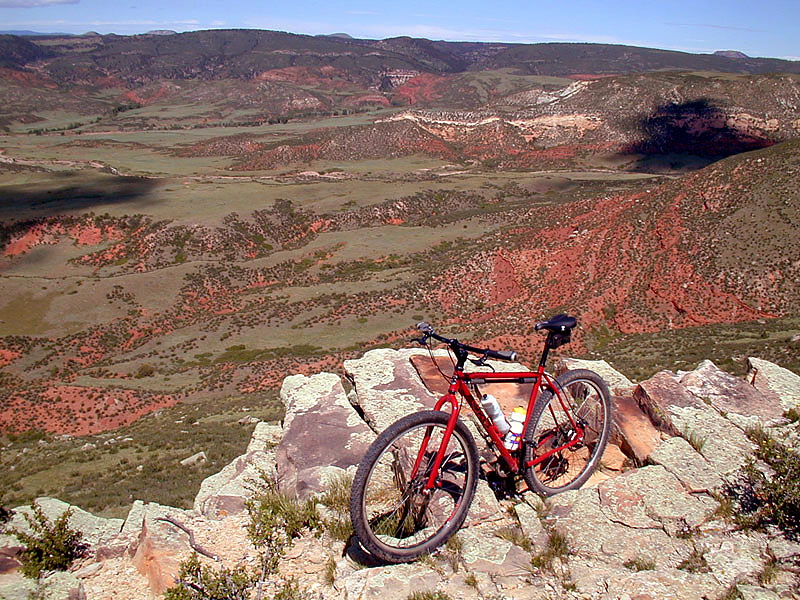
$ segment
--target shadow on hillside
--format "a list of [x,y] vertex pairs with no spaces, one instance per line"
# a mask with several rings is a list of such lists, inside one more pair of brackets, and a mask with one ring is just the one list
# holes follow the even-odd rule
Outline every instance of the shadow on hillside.
[[91,210],[99,206],[124,203],[145,198],[158,184],[157,180],[137,177],[124,177],[101,174],[96,175],[83,172],[50,173],[38,181],[22,184],[0,186],[0,221],[17,220],[24,217],[46,217],[69,212],[83,212]]
[[717,160],[736,154],[770,146],[776,142],[757,130],[747,131],[735,122],[728,113],[707,99],[702,98],[677,104],[663,104],[647,115],[641,117],[638,123],[641,139],[627,148],[625,153],[642,156],[631,169],[636,171],[687,170],[701,168]]

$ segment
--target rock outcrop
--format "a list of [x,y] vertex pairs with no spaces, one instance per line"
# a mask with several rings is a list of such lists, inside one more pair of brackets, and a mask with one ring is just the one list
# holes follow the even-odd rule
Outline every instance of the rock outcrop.
[[[604,456],[600,472],[582,488],[544,500],[526,491],[498,499],[482,478],[471,511],[455,541],[424,560],[404,565],[377,565],[354,544],[308,534],[295,541],[281,563],[278,579],[266,582],[268,591],[291,576],[314,596],[323,600],[402,599],[417,591],[446,591],[452,598],[503,598],[530,599],[561,597],[607,599],[718,598],[735,590],[741,598],[800,598],[796,574],[800,545],[775,532],[738,532],[719,517],[717,494],[751,455],[753,447],[744,428],[757,423],[785,439],[797,440],[797,426],[782,418],[783,411],[800,409],[800,377],[767,362],[750,358],[751,372],[745,380],[732,377],[706,361],[689,373],[662,372],[636,385],[608,365],[566,360],[561,369],[596,368],[612,383],[617,411],[614,442]],[[346,362],[347,381],[332,373],[287,376],[280,393],[286,409],[283,425],[258,423],[245,453],[202,484],[191,511],[136,501],[126,519],[103,519],[75,508],[70,524],[84,532],[90,553],[68,573],[47,598],[156,598],[173,583],[181,561],[195,551],[212,566],[256,565],[257,553],[246,536],[246,504],[259,477],[275,478],[282,489],[303,499],[321,493],[335,475],[353,470],[376,435],[398,418],[416,410],[432,408],[443,389],[440,372],[450,361],[437,354],[438,369],[422,351],[383,349]],[[0,594],[7,598],[26,597],[30,586],[14,572],[0,575]],[[505,407],[523,402],[531,387],[507,385],[497,392]],[[69,506],[54,499],[37,500],[51,519]],[[14,538],[0,537],[0,551],[13,556]],[[23,506],[11,524],[24,528]],[[13,581],[26,596],[12,595]]]

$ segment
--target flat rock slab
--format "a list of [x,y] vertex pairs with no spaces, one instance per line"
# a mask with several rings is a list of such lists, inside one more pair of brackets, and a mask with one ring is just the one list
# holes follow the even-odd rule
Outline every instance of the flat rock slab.
[[687,441],[680,437],[672,437],[662,442],[660,446],[650,454],[650,460],[654,463],[662,466],[679,480],[689,492],[695,493],[700,492],[708,492],[719,489],[723,484],[723,480],[714,470],[711,465],[702,455],[695,451]]
[[766,589],[759,586],[744,584],[739,584],[735,587],[743,600],[780,600],[780,596],[772,590]]
[[[660,565],[677,562],[675,558],[682,553],[681,543],[671,538],[652,520],[646,522],[647,528],[632,527],[612,518],[615,516],[602,506],[598,488],[583,489],[566,492],[549,499],[550,510],[547,520],[550,526],[565,535],[570,546],[571,554],[589,560],[598,560],[621,566],[623,562],[645,556],[652,556]],[[599,487],[614,481],[610,480]]]
[[718,411],[724,414],[731,413],[748,417],[754,416],[758,417],[768,424],[779,422],[784,410],[779,399],[776,394],[764,394],[748,383],[720,369],[709,360],[705,360],[693,371],[684,374],[681,378],[681,382],[690,393],[710,404]]
[[595,372],[602,377],[613,394],[622,395],[630,395],[636,385],[623,374],[615,369],[606,360],[589,360],[570,358],[562,358],[560,364],[556,370],[557,374],[570,370],[587,369]]
[[685,526],[694,527],[702,523],[714,507],[689,494],[677,478],[661,466],[655,465],[627,472],[598,486],[600,506],[604,514],[612,521],[633,528],[678,530]]
[[36,581],[25,577],[19,571],[10,573],[0,574],[0,598],[7,600],[29,600],[34,597],[37,588]]
[[702,405],[697,407],[670,407],[670,421],[683,437],[699,445],[701,455],[706,458],[714,472],[723,477],[740,469],[752,453],[754,447],[742,430],[709,406]]
[[408,350],[379,349],[366,352],[362,358],[344,361],[344,370],[354,385],[356,394],[355,400],[371,428],[378,433],[402,417],[424,409],[432,409],[439,397],[428,391],[410,361],[411,356],[423,353],[423,350]]
[[640,465],[644,464],[653,451],[662,441],[661,431],[655,427],[647,414],[632,396],[614,396],[614,417],[615,427],[612,433],[612,437],[623,451]]
[[722,591],[722,587],[711,574],[701,573],[694,574],[683,570],[673,569],[661,569],[636,572],[625,578],[607,581],[608,592],[600,598],[608,600],[696,600],[718,598]]
[[704,557],[712,573],[722,586],[727,587],[739,581],[755,578],[763,569],[765,563],[764,550],[767,545],[767,537],[763,534],[746,534],[739,532],[718,540],[710,540],[704,543],[705,547]]
[[232,461],[219,472],[206,478],[202,483],[194,502],[194,510],[210,518],[217,519],[242,512],[246,509],[246,502],[252,495],[252,482],[260,479],[263,473],[275,473],[276,447],[283,435],[283,430],[280,426],[261,422],[256,425],[246,452]]
[[699,397],[689,391],[679,376],[669,371],[662,371],[646,381],[639,383],[633,396],[648,415],[655,426],[671,436],[680,436],[700,446],[700,453],[707,459],[715,473],[719,475],[726,475],[740,468],[754,448],[740,427],[721,415],[718,411]]
[[748,370],[747,380],[758,390],[766,395],[773,394],[777,396],[783,410],[800,409],[800,376],[795,373],[768,361],[752,357],[748,357]]
[[350,574],[341,582],[336,583],[344,588],[346,600],[387,600],[391,598],[406,598],[415,592],[434,591],[440,580],[440,576],[429,568],[419,564],[412,563],[385,567],[377,567],[358,570]]
[[497,537],[496,533],[500,527],[496,524],[487,523],[482,525],[461,530],[458,535],[462,545],[463,561],[469,571],[476,571],[494,576],[520,576],[529,572],[530,562],[530,553],[526,552],[509,541]]
[[338,376],[331,373],[320,373],[312,376],[296,375],[285,378],[280,393],[286,409],[283,437],[277,447],[276,464],[279,485],[284,489],[302,498],[325,490],[330,477],[359,464],[375,436],[350,403]]

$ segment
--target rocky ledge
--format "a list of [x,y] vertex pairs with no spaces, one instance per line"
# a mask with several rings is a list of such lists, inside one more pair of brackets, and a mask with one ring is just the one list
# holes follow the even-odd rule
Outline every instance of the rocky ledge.
[[[405,598],[414,591],[444,591],[452,598],[544,599],[565,597],[607,599],[723,598],[766,599],[800,597],[797,577],[800,547],[777,532],[739,532],[719,516],[718,492],[754,451],[745,429],[758,424],[791,447],[800,448],[798,426],[783,417],[784,411],[800,409],[800,377],[776,365],[752,357],[746,379],[732,377],[707,360],[690,372],[662,372],[636,385],[603,361],[563,360],[560,369],[593,368],[608,380],[616,403],[616,425],[601,468],[584,488],[544,500],[524,489],[516,496],[498,500],[485,480],[479,482],[478,494],[456,544],[425,560],[398,566],[376,565],[353,544],[309,534],[295,541],[280,565],[280,579],[295,576],[311,598],[327,599]],[[330,373],[287,376],[280,392],[287,411],[282,425],[258,423],[246,453],[203,483],[190,510],[136,501],[126,519],[102,519],[75,507],[70,524],[83,532],[90,551],[69,573],[53,575],[47,582],[45,597],[96,600],[157,598],[173,583],[181,561],[198,549],[209,564],[228,567],[257,563],[257,553],[246,536],[248,483],[263,472],[272,472],[283,489],[302,498],[321,493],[337,474],[353,471],[374,437],[397,418],[434,404],[444,386],[437,368],[423,351],[380,349],[344,363],[346,378]],[[0,598],[26,598],[34,586],[11,568],[0,576]],[[525,386],[498,385],[497,395],[506,410],[525,401]],[[0,558],[13,566],[17,539],[0,535]],[[37,501],[52,519],[64,512],[66,503],[43,497]],[[23,529],[25,507],[18,507],[12,525]],[[554,540],[561,540],[566,547],[555,554]],[[434,358],[446,367],[450,362],[440,353]],[[514,365],[496,364],[497,369],[513,369]]]

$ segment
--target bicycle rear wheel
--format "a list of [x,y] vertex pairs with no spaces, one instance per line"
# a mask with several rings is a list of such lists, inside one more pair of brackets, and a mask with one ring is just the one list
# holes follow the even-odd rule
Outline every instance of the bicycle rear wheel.
[[[459,420],[448,442],[434,488],[426,492],[423,488],[431,472],[436,454],[442,442],[449,415],[440,411],[422,411],[399,420],[384,431],[369,448],[354,477],[350,508],[354,530],[362,546],[375,556],[389,563],[409,561],[442,545],[463,523],[475,492],[478,474],[478,454],[474,440],[464,424]],[[424,451],[420,451],[426,438],[427,444]],[[414,466],[420,460],[415,472]]]
[[[612,400],[607,386],[599,375],[589,370],[582,369],[566,372],[555,379],[564,401],[563,407],[558,397],[549,392],[544,392],[537,401],[524,441],[524,464],[540,458],[540,462],[523,470],[524,477],[530,489],[547,496],[578,488],[585,483],[598,465],[608,441],[612,425]],[[575,444],[562,448],[575,439],[577,432],[572,423],[578,424],[584,431],[583,438]]]

